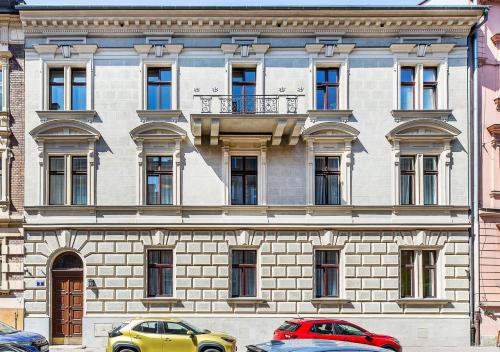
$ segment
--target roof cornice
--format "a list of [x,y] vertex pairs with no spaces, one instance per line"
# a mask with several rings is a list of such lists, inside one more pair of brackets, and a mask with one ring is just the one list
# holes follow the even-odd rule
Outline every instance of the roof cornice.
[[471,27],[479,20],[483,13],[483,7],[469,7],[467,8],[357,8],[353,9],[339,8],[310,9],[278,8],[272,11],[260,8],[228,9],[209,8],[203,11],[196,9],[122,9],[110,10],[96,9],[32,10],[20,10],[21,20],[26,34],[53,34],[63,32],[69,34],[100,34],[104,33],[119,34],[157,34],[169,32],[173,34],[192,33],[216,33],[221,35],[247,32],[288,34],[299,33],[306,34],[339,33],[347,35],[351,33],[367,33],[374,35],[415,34],[467,35]]

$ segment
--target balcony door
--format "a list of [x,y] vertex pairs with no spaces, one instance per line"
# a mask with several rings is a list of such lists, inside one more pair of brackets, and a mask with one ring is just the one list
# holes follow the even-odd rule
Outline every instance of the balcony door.
[[231,108],[233,113],[254,113],[256,110],[256,68],[233,68],[232,75],[232,89]]

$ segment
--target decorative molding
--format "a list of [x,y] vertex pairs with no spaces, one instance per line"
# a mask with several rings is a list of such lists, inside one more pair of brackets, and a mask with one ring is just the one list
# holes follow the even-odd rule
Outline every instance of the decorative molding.
[[445,122],[437,120],[425,119],[418,119],[406,122],[398,126],[389,132],[386,137],[389,141],[412,140],[414,141],[419,140],[447,140],[449,141],[455,138],[462,132],[457,128]]
[[[389,48],[392,53],[396,54],[401,53],[408,54],[413,53],[417,53],[419,44],[411,43],[394,43],[396,44],[391,44]],[[429,44],[421,56],[425,56],[428,53],[449,53],[455,46],[455,44],[451,44],[433,43],[434,44]]]
[[497,33],[491,37],[491,40],[497,47],[500,43],[500,33]]
[[310,300],[311,304],[315,305],[327,306],[340,305],[344,305],[352,302],[352,300],[347,299],[343,298],[331,297],[322,297],[320,298],[313,298]]
[[257,297],[235,297],[233,298],[228,298],[227,297],[226,302],[231,305],[236,305],[240,304],[242,305],[255,304],[262,304],[267,302],[267,300],[263,298]]
[[137,114],[139,117],[141,122],[145,122],[163,119],[169,120],[172,122],[177,123],[182,115],[182,110],[137,110]]
[[448,121],[451,115],[453,110],[449,109],[422,110],[403,110],[395,109],[391,111],[391,115],[394,117],[395,122],[400,122],[402,118],[412,118],[425,119],[423,118],[439,119],[443,121]]
[[32,137],[37,141],[54,140],[80,140],[97,141],[101,135],[96,129],[82,122],[75,120],[51,120],[36,127],[29,132]]
[[403,306],[442,306],[451,303],[451,299],[429,298],[402,298],[395,301],[400,305]]
[[352,115],[353,110],[308,110],[307,112],[309,115],[309,119],[313,122],[315,122],[319,119],[337,119],[345,123],[347,123]]
[[52,120],[82,120],[90,123],[94,122],[94,118],[95,118],[97,114],[95,110],[41,110],[36,112],[39,117],[41,122],[46,122]]
[[494,102],[496,106],[496,110],[499,111],[500,111],[500,97],[498,97],[494,99]]
[[337,141],[348,142],[350,143],[356,139],[360,132],[356,129],[346,124],[335,122],[322,122],[308,128],[302,132],[302,138],[306,141],[315,141],[313,142],[322,141]]

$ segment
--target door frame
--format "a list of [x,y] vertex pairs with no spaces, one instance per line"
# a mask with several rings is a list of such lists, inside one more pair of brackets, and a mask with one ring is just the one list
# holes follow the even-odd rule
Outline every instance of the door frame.
[[82,263],[82,270],[57,270],[54,272],[64,272],[68,273],[75,272],[81,273],[82,287],[82,336],[79,342],[71,343],[74,345],[83,345],[83,321],[86,314],[86,264],[82,255],[74,250],[67,248],[62,248],[59,250],[54,252],[47,264],[47,283],[46,288],[48,297],[47,302],[47,313],[49,320],[49,340],[51,344],[54,344],[53,328],[53,321],[54,317],[53,310],[54,282],[53,266],[57,258],[65,254],[72,253],[79,257]]

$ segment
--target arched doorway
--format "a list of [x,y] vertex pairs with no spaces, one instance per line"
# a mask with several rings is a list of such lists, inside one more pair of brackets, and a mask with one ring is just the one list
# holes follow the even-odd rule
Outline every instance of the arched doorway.
[[76,254],[72,252],[66,252],[59,255],[55,260],[52,266],[52,344],[82,344],[82,339],[83,294],[83,263],[80,257]]

